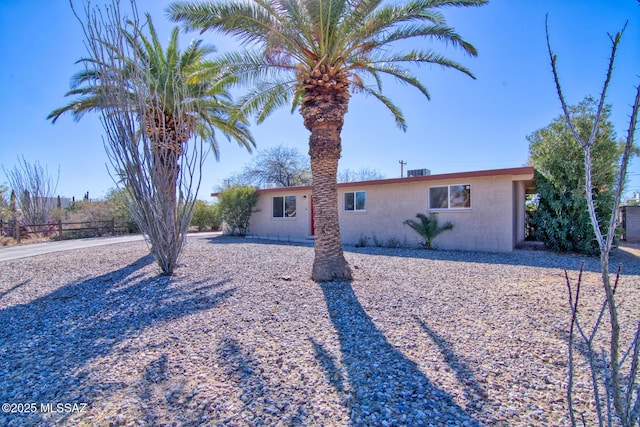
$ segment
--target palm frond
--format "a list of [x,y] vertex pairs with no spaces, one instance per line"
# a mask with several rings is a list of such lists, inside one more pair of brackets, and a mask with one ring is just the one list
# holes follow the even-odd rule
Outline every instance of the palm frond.
[[451,222],[447,222],[441,226],[438,225],[438,216],[434,213],[430,213],[428,216],[422,213],[419,213],[415,216],[420,220],[418,221],[410,219],[403,222],[416,231],[424,240],[423,246],[428,249],[432,249],[432,241],[439,235],[445,231],[452,230],[454,226]]
[[402,131],[406,131],[407,127],[405,118],[401,111],[390,99],[385,96],[380,92],[369,87],[362,85],[356,86],[358,90],[368,95],[372,95],[382,103],[392,114],[395,120],[396,124]]
[[[383,73],[391,76],[403,83],[408,84],[419,90],[427,99],[431,100],[430,94],[426,87],[421,83],[419,79],[408,70],[397,66],[392,62],[390,63],[384,63],[380,64],[372,63],[366,64],[368,67],[361,66],[360,68],[369,72]],[[380,84],[378,84],[379,88]]]
[[419,66],[425,64],[430,64],[439,65],[445,68],[452,68],[462,72],[470,77],[474,79],[476,78],[470,70],[457,62],[450,59],[442,55],[431,51],[414,50],[403,54],[393,54],[386,56],[377,58],[372,60],[371,63],[375,66],[399,63],[412,63]]
[[[306,94],[302,86],[306,78],[321,64],[349,75],[350,86],[356,91],[371,95],[382,102],[392,113],[399,127],[404,130],[407,126],[398,107],[382,93],[382,76],[386,75],[418,89],[426,98],[430,98],[428,90],[407,67],[433,64],[455,69],[474,78],[470,70],[461,64],[430,49],[418,49],[403,53],[393,52],[394,42],[420,39],[430,44],[434,42],[460,49],[471,56],[477,55],[476,49],[451,27],[447,25],[442,9],[457,6],[481,6],[487,0],[409,0],[398,3],[385,3],[381,0],[218,0],[208,3],[198,3],[194,1],[181,1],[171,4],[167,10],[170,18],[181,23],[186,30],[213,30],[233,36],[241,43],[253,49],[222,55],[219,60],[228,84],[250,87],[241,104],[256,115],[261,122],[275,108],[284,104],[284,99],[291,100],[292,112],[298,106]],[[365,85],[359,73],[375,81],[375,88]],[[286,96],[276,97],[274,90],[285,90]]]
[[291,80],[287,82],[278,81],[273,82],[262,81],[257,84],[242,97],[238,101],[238,107],[241,112],[248,114],[256,113],[256,123],[261,123],[276,109],[288,104],[295,90],[296,80]]

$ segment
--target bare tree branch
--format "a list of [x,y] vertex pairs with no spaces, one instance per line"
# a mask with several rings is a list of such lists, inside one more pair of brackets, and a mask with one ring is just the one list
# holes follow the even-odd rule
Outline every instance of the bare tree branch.
[[[589,139],[585,141],[581,138],[574,126],[565,101],[556,66],[557,58],[551,48],[547,16],[545,25],[548,49],[556,88],[567,123],[574,137],[584,151],[585,173],[586,182],[585,189],[590,217],[600,250],[601,275],[605,296],[603,307],[592,329],[591,336],[585,340],[592,377],[597,369],[595,360],[592,356],[594,352],[593,339],[599,330],[604,310],[608,311],[610,329],[606,332],[609,343],[609,353],[601,352],[604,363],[604,378],[608,425],[613,425],[613,411],[623,427],[634,427],[637,420],[638,396],[637,374],[639,352],[637,331],[632,343],[633,355],[630,364],[630,375],[623,381],[621,373],[627,354],[621,357],[620,340],[620,324],[615,296],[620,276],[620,266],[612,286],[609,271],[609,257],[615,235],[616,217],[629,162],[633,147],[633,143],[640,104],[640,87],[637,87],[625,148],[620,160],[619,174],[617,178],[615,196],[606,236],[603,236],[597,217],[593,197],[592,180],[591,149],[600,125],[600,116],[605,104],[606,93],[610,82],[617,49],[627,24],[614,36],[609,35],[612,45],[607,73],[602,89],[598,107]],[[598,412],[598,419],[600,426],[605,422],[600,408],[600,395],[597,378],[593,378],[593,392]],[[571,306],[572,316],[569,346],[573,346],[573,333],[574,323],[582,334],[577,318],[577,303]],[[575,418],[572,407],[572,387],[567,392],[569,403],[571,423],[575,426]],[[567,285],[569,289],[571,303],[571,288],[567,277]],[[573,361],[570,359],[570,369],[573,369]],[[634,392],[636,401],[632,402]],[[614,411],[610,410],[612,401]],[[571,349],[570,358],[574,357]]]
[[133,218],[152,246],[152,250],[163,273],[172,274],[177,265],[191,219],[200,182],[203,163],[206,155],[203,142],[193,130],[193,119],[184,109],[185,104],[174,100],[186,92],[184,82],[179,72],[161,82],[154,76],[152,66],[138,46],[142,46],[139,18],[134,0],[130,1],[132,18],[123,16],[119,0],[112,0],[103,7],[85,5],[83,17],[76,13],[82,25],[93,70],[99,77],[94,90],[101,98],[100,114],[105,133],[103,143],[117,178],[115,183],[122,183],[129,194],[130,208]]
[[16,200],[24,218],[28,224],[44,224],[49,218],[50,211],[55,207],[55,203],[54,199],[60,173],[59,167],[55,183],[47,168],[42,166],[38,161],[30,164],[23,156],[21,162],[19,157],[18,162],[11,170],[7,170],[3,165],[3,170],[9,181],[10,186],[16,196]]

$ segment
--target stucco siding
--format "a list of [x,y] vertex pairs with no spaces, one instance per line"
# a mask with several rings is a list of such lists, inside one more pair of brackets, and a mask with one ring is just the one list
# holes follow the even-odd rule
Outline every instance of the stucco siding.
[[632,243],[640,243],[640,206],[626,206],[624,208],[626,212],[626,224],[625,237],[627,242]]
[[442,221],[451,221],[454,225],[454,230],[442,233],[434,242],[435,246],[446,249],[478,250],[482,251],[507,252],[513,250],[512,225],[512,183],[510,177],[490,177],[470,180],[466,183],[471,185],[471,210],[441,212],[438,217]]
[[[448,180],[366,187],[353,186],[340,188],[339,193],[340,225],[343,243],[356,244],[363,238],[368,238],[369,243],[373,244],[374,238],[385,244],[390,239],[396,239],[414,245],[421,244],[421,237],[403,222],[408,219],[413,219],[417,213],[437,213],[440,223],[451,221],[454,225],[454,229],[443,233],[434,240],[434,246],[444,249],[459,249],[503,252],[513,250],[512,182],[510,177],[490,177],[452,181]],[[456,210],[429,210],[428,196],[430,187],[437,187],[460,184],[471,184],[471,208]],[[366,191],[366,212],[344,212],[344,193],[350,191]]]
[[513,222],[513,247],[514,247],[523,242],[525,238],[526,218],[526,210],[525,206],[526,202],[526,196],[525,185],[523,181],[513,182],[513,213],[514,217]]
[[[301,190],[295,191],[288,189],[282,189],[282,191],[274,191],[263,193],[259,193],[256,211],[252,215],[249,224],[248,234],[252,235],[288,238],[306,238],[311,234],[310,191]],[[273,218],[273,197],[281,197],[283,196],[296,196],[296,213],[295,217],[287,218]]]

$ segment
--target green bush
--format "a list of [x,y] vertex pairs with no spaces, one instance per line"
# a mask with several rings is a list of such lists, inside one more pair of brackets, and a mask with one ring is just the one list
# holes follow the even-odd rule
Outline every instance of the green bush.
[[538,207],[531,218],[531,224],[534,236],[538,241],[543,242],[548,249],[558,252],[576,252],[588,254],[594,254],[598,252],[598,247],[587,207],[586,199],[579,189],[565,189],[561,191],[542,175],[536,174],[536,186],[539,197]]
[[222,191],[218,194],[221,217],[225,224],[225,232],[234,235],[245,236],[249,225],[249,221],[257,202],[258,196],[257,190],[251,186],[236,186]]
[[[567,126],[564,116],[560,115],[549,125],[535,132],[527,137],[530,143],[529,163],[535,168],[536,174],[535,178],[538,195],[538,203],[531,220],[532,234],[549,249],[561,252],[576,252],[594,254],[599,252],[587,207],[585,184],[584,153]],[[596,206],[596,212],[602,233],[607,234],[607,226],[613,204],[615,178],[618,172],[617,165],[622,149],[618,142],[610,116],[610,106],[605,106],[602,114],[600,127],[591,150],[593,198]],[[583,140],[587,140],[592,131],[597,103],[593,98],[587,97],[577,105],[568,107],[577,130]]]
[[124,188],[116,189],[118,188],[113,188],[106,194],[105,201],[112,215],[116,222],[116,229],[121,232],[123,231],[129,233],[139,233],[139,228],[134,220],[129,208],[129,196],[127,190]]
[[369,243],[369,238],[363,234],[361,234],[355,246],[356,247],[360,248],[364,247],[367,247]]
[[201,200],[197,200],[195,204],[193,216],[190,224],[197,227],[198,231],[202,231],[209,227],[210,227],[212,231],[216,231],[220,229],[222,221],[219,206],[217,205],[210,205]]

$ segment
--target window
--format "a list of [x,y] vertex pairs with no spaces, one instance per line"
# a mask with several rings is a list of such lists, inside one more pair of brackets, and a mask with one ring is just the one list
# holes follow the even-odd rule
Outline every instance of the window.
[[471,185],[450,185],[452,186],[433,187],[429,188],[429,208],[433,210],[444,209],[471,209]]
[[345,196],[344,211],[366,211],[366,191],[358,191],[356,192],[345,192]]
[[291,218],[296,217],[296,196],[285,196],[281,197],[273,197],[273,218]]

